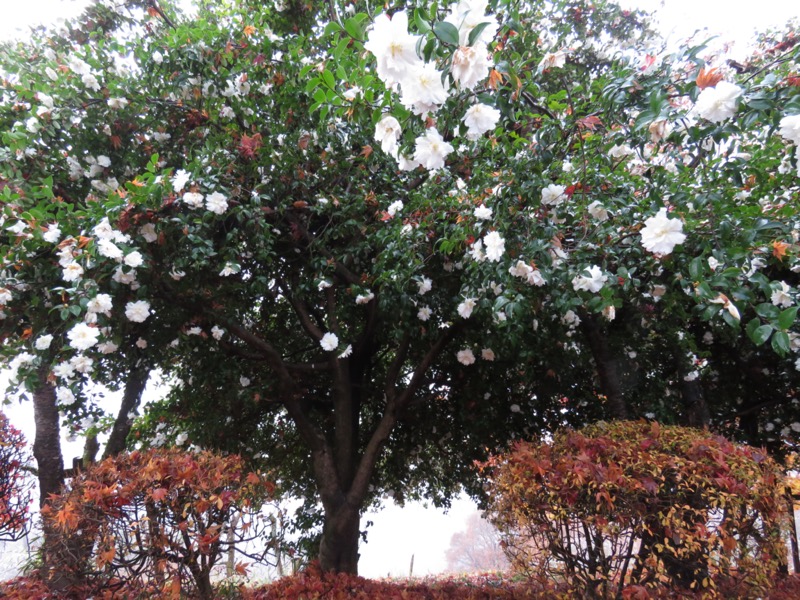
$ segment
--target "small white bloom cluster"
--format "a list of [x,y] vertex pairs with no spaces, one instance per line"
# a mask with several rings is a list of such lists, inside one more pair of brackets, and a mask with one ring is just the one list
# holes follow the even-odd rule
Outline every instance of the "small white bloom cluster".
[[[375,56],[377,75],[389,89],[400,90],[400,102],[414,113],[424,118],[437,111],[447,100],[451,92],[449,81],[433,62],[424,62],[417,53],[417,45],[420,37],[408,33],[409,20],[405,11],[397,11],[391,17],[384,13],[378,16],[369,31],[365,48]],[[451,6],[445,20],[459,31],[458,47],[454,51],[449,71],[456,90],[472,90],[489,75],[492,64],[488,47],[499,27],[495,17],[486,16],[488,2],[484,0],[461,0]],[[421,165],[430,171],[444,168],[446,156],[455,150],[433,126],[417,138],[413,158],[400,155],[398,143],[401,135],[401,126],[394,116],[386,113],[376,125],[375,137],[384,152],[394,157],[402,170],[411,170]],[[467,110],[463,122],[467,129],[467,139],[476,139],[495,127],[500,118],[500,112],[493,107],[477,102]],[[468,46],[470,34],[479,24],[484,26],[479,36]]]

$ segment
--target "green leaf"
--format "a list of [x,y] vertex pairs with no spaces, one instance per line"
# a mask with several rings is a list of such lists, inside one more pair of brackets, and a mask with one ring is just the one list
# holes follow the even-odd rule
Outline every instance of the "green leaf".
[[326,37],[334,33],[342,30],[342,27],[335,21],[330,21],[325,27],[323,37]]
[[472,46],[486,28],[488,26],[492,23],[489,22],[482,22],[472,29],[468,37],[467,45]]
[[757,345],[761,345],[765,343],[769,338],[773,331],[773,327],[769,324],[765,324],[758,327],[751,331],[748,327],[748,335],[753,342]]
[[786,330],[792,327],[796,319],[798,311],[798,307],[793,307],[785,309],[781,312],[778,318],[778,324],[781,329]]
[[438,22],[433,27],[433,31],[437,38],[438,38],[443,42],[450,45],[459,46],[459,33],[457,28],[449,22]]
[[764,319],[771,320],[777,319],[780,314],[780,310],[774,305],[770,303],[765,303],[760,304],[755,307],[755,311],[758,315]]
[[363,38],[363,29],[359,19],[354,18],[356,17],[351,17],[344,22],[344,27],[346,32],[353,38],[361,42]]
[[789,353],[791,346],[790,338],[786,332],[777,332],[772,336],[771,344],[774,351],[781,356],[784,356]]
[[424,34],[431,30],[431,26],[429,22],[423,18],[420,8],[414,11],[414,21],[417,27],[419,32]]

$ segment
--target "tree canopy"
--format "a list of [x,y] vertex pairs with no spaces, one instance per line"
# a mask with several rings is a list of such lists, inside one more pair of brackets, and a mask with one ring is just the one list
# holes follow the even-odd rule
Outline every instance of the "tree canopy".
[[[424,496],[443,503],[464,485],[479,494],[471,462],[511,439],[605,418],[637,417],[710,426],[737,438],[785,452],[800,436],[797,391],[800,342],[797,317],[800,102],[797,33],[766,36],[744,66],[696,46],[666,49],[643,17],[607,1],[415,3],[377,8],[365,2],[201,2],[186,16],[168,2],[100,0],[78,21],[5,46],[2,56],[0,196],[2,203],[2,349],[16,389],[32,392],[41,431],[57,431],[59,410],[74,428],[92,431],[103,414],[87,382],[121,386],[157,367],[175,383],[166,399],[148,408],[137,429],[139,443],[189,444],[238,452],[274,467],[282,490],[322,504],[321,562],[325,569],[356,571],[360,511],[373,500]],[[61,455],[39,451],[37,461],[50,460],[56,486]]]

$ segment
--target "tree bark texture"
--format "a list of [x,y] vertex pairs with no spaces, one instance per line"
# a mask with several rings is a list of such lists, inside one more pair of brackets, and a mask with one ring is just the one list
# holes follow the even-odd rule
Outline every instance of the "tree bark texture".
[[614,355],[608,344],[607,332],[603,331],[593,315],[586,315],[582,321],[582,327],[594,359],[602,392],[606,396],[611,415],[614,419],[624,420],[629,418],[629,411],[623,395],[619,369],[619,360]]
[[102,457],[103,459],[118,455],[125,449],[127,438],[133,423],[131,414],[139,405],[151,371],[146,367],[139,366],[133,368],[128,375],[120,408],[104,451]]

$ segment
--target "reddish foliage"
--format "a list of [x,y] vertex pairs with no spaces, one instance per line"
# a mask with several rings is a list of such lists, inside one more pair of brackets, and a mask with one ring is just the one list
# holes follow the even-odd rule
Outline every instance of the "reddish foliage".
[[[489,514],[502,533],[515,570],[542,581],[564,580],[578,590],[595,590],[597,597],[616,597],[628,585],[652,588],[664,583],[688,591],[724,586],[730,597],[745,597],[769,586],[787,556],[781,532],[785,518],[780,467],[761,450],[739,445],[702,431],[641,421],[594,425],[579,432],[567,431],[557,434],[552,442],[536,445],[519,442],[508,455],[493,458],[484,466],[490,474],[493,503]],[[635,599],[642,590],[630,587],[627,594]]]
[[177,597],[188,589],[205,598],[212,597],[210,575],[221,556],[231,546],[261,536],[263,523],[258,518],[263,502],[274,492],[274,485],[257,473],[248,473],[238,456],[219,456],[209,452],[191,453],[173,449],[137,452],[108,459],[95,465],[72,480],[67,490],[57,497],[43,511],[43,518],[62,534],[61,548],[56,548],[52,556],[64,558],[58,568],[67,574],[73,585],[85,584],[96,590],[111,590],[147,583],[148,593],[163,597]]
[[25,439],[21,432],[12,426],[4,414],[0,411],[0,541],[11,541],[19,539],[24,535],[28,521],[29,513],[31,481],[25,476],[24,468],[28,461],[28,457],[25,449]]

